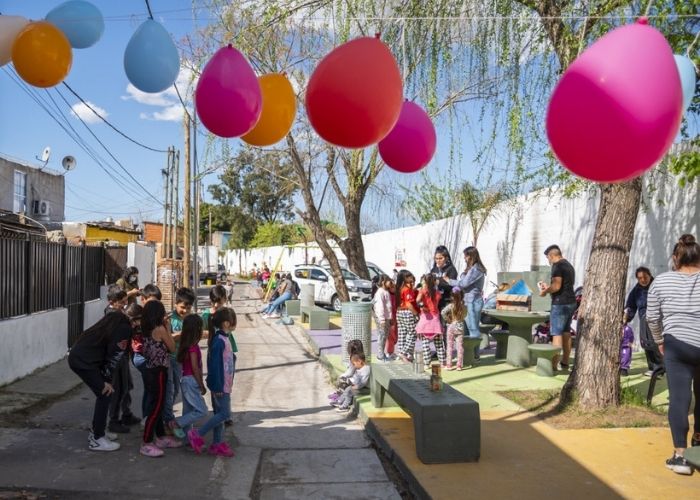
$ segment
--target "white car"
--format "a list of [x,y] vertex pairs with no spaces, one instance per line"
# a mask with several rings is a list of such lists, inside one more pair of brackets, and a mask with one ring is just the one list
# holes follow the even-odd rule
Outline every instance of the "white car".
[[[372,279],[383,274],[387,274],[380,268],[375,264],[369,261],[365,261],[369,272],[370,279]],[[340,259],[338,261],[341,268],[348,269],[348,261]],[[320,261],[320,266],[328,267],[328,262],[325,258]]]
[[[314,299],[316,303],[324,305],[329,305],[336,311],[341,311],[341,301],[338,295],[330,269],[315,265],[297,265],[294,270],[294,280],[301,286],[305,284],[314,284]],[[371,290],[372,286],[370,281],[361,279],[357,275],[346,269],[341,269],[350,296],[350,300],[354,302],[367,302],[371,301]]]

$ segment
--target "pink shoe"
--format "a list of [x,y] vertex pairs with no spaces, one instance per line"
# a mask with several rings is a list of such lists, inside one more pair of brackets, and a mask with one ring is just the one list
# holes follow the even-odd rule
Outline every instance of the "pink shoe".
[[142,445],[139,451],[143,455],[149,457],[160,457],[164,455],[164,451],[152,443],[147,443]]
[[187,436],[190,445],[195,452],[195,453],[200,454],[205,443],[203,438],[199,435],[196,429],[193,428],[188,431]]
[[154,442],[157,447],[161,449],[170,448],[178,448],[182,446],[182,442],[171,436],[165,436],[161,438],[156,438]]
[[211,444],[207,452],[211,455],[226,457],[233,457],[235,454],[233,450],[231,450],[228,444],[224,442],[219,443]]

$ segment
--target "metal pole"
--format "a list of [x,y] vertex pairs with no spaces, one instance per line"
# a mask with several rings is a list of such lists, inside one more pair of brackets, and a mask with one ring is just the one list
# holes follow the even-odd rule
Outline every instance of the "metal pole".
[[170,230],[169,241],[170,245],[168,249],[170,259],[174,259],[174,256],[172,252],[173,240],[173,227],[175,220],[175,216],[173,208],[174,206],[174,181],[175,159],[175,150],[173,146],[172,151],[171,159],[170,192],[169,196],[170,212],[170,216],[169,220],[170,226]]
[[175,168],[174,191],[174,225],[173,232],[174,232],[172,244],[172,253],[173,259],[177,259],[178,255],[178,244],[177,240],[179,220],[179,181],[180,159],[179,149],[175,153],[174,164]]
[[184,234],[184,240],[183,244],[184,248],[183,263],[184,286],[190,287],[190,270],[191,240],[191,166],[190,159],[191,155],[190,146],[190,116],[185,112],[184,119],[184,196],[183,202]]
[[[195,114],[193,121],[193,146],[192,150],[193,160],[192,164],[194,173],[193,178],[194,182],[192,184],[194,203],[194,218],[193,241],[193,266],[194,286],[196,291],[199,284],[199,265],[198,254],[199,232],[199,213],[200,207],[199,184],[200,181],[199,176],[197,160],[197,123]],[[195,307],[197,304],[197,299],[195,299]]]
[[164,208],[163,231],[163,236],[161,244],[161,258],[167,258],[167,252],[169,237],[169,230],[168,226],[169,218],[169,182],[171,158],[171,149],[169,146],[168,151],[166,167],[163,171],[164,179]]

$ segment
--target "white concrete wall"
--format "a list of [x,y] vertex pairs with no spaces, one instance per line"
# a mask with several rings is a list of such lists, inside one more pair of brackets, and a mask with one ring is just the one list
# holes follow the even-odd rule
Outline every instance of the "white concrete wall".
[[136,266],[139,270],[139,286],[142,287],[147,284],[151,283],[155,283],[155,267],[156,263],[155,250],[154,246],[130,242],[127,246],[127,266]]
[[91,301],[86,302],[84,307],[83,330],[85,330],[96,323],[100,319],[104,316],[104,312],[109,302],[105,299],[96,299]]
[[62,308],[0,321],[0,337],[2,344],[0,351],[0,386],[9,383],[30,373],[37,369],[58,361],[67,354],[67,309]]

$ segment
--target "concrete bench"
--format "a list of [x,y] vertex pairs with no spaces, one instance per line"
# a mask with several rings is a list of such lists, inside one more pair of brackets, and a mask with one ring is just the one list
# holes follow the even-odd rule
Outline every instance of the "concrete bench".
[[300,314],[301,301],[297,299],[291,299],[284,302],[285,306],[286,312],[288,316],[299,316]]
[[394,363],[373,363],[370,382],[372,403],[376,408],[398,405],[412,416],[417,457],[425,464],[442,463],[469,462],[478,461],[480,454],[480,415],[478,403],[445,383],[442,391],[434,392],[430,390],[428,377],[414,373],[410,365]]
[[308,322],[310,330],[328,330],[330,325],[329,321],[330,315],[329,311],[318,306],[308,307],[300,307],[301,317],[301,323]]
[[489,324],[479,323],[479,329],[481,333],[481,338],[480,349],[489,349],[490,343],[489,332],[498,326],[495,324]]
[[463,347],[464,351],[463,360],[463,366],[473,366],[478,363],[475,356],[475,348],[479,346],[482,341],[481,337],[471,337],[465,336],[463,339]]
[[561,348],[548,344],[539,344],[535,343],[528,346],[529,351],[537,358],[536,363],[536,375],[551,377],[554,376],[554,371],[552,363],[552,359],[561,352]]
[[489,333],[496,341],[496,350],[494,358],[498,360],[499,359],[505,359],[507,356],[508,343],[509,331],[501,329],[493,329]]

